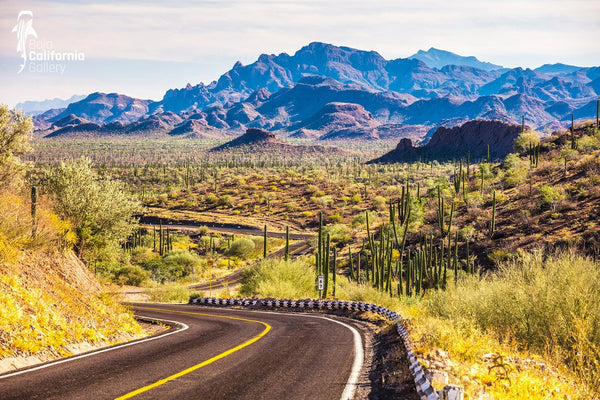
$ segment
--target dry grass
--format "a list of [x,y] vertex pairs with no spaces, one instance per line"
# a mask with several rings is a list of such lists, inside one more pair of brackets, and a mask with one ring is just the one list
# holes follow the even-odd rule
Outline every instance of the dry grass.
[[14,192],[5,191],[0,196],[0,212],[4,216],[0,221],[0,358],[41,354],[53,357],[69,355],[71,346],[78,343],[115,343],[143,333],[130,312],[112,297],[104,293],[95,278],[79,260],[67,249],[71,235],[68,224],[47,211],[42,202],[38,208],[38,226],[36,238],[31,237],[31,218],[29,214],[30,204],[26,197]]
[[[534,254],[521,260],[539,272],[537,289],[528,295],[543,298],[556,305],[551,308],[547,302],[531,301],[514,302],[515,296],[502,291],[498,292],[494,289],[503,286],[510,292],[513,277],[504,275],[480,281],[472,280],[460,283],[456,289],[430,294],[423,299],[412,297],[391,297],[368,285],[358,285],[339,276],[336,296],[341,299],[366,302],[381,305],[399,312],[404,316],[420,359],[428,368],[448,372],[451,383],[464,385],[468,399],[490,395],[497,399],[589,399],[591,395],[584,382],[593,385],[593,379],[570,369],[556,355],[537,345],[535,337],[521,337],[509,327],[514,323],[523,323],[534,317],[518,317],[516,311],[528,304],[532,313],[538,313],[538,325],[565,322],[550,318],[547,313],[556,314],[561,308],[559,304],[571,304],[579,292],[562,291],[575,279],[582,284],[587,281],[587,288],[593,290],[596,281],[590,280],[590,275],[577,276],[577,268],[590,267],[583,258],[561,282],[532,264],[540,265]],[[291,262],[268,261],[245,277],[240,291],[241,295],[284,298],[316,298],[314,269],[307,258]],[[591,327],[595,326],[595,320],[576,318],[569,325],[573,338],[583,334],[586,338],[581,344],[589,343]],[[501,317],[510,309],[518,320],[514,321],[507,316],[504,324],[485,316],[491,314]],[[556,268],[562,267],[567,260],[558,258],[555,262]],[[565,350],[556,341],[552,348]],[[486,309],[479,315],[471,310]],[[527,293],[526,284],[518,288]],[[589,298],[580,305],[589,301],[588,306],[595,300]],[[503,293],[498,299],[493,293]],[[588,361],[594,355],[587,352]]]
[[544,355],[556,365],[565,365],[598,396],[600,393],[600,264],[589,259],[570,253],[565,253],[544,258],[541,252],[523,253],[517,258],[501,265],[498,271],[482,280],[474,278],[468,279],[447,291],[433,293],[426,301],[426,311],[432,316],[460,322],[465,326],[492,336],[499,341],[514,345],[521,349]]

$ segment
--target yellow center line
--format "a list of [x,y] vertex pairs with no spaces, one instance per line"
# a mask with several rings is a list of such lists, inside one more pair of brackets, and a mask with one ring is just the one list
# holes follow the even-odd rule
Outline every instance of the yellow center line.
[[121,400],[128,399],[160,386],[168,382],[188,374],[227,356],[243,348],[248,346],[262,338],[270,331],[271,327],[269,324],[261,321],[236,317],[204,313],[171,310],[165,309],[145,307],[133,307],[137,309],[159,311],[167,312],[171,313],[188,314],[235,320],[250,322],[259,323],[265,326],[265,329],[258,335],[237,346],[215,356],[198,364],[172,375],[148,385],[128,393],[115,399],[116,400]]

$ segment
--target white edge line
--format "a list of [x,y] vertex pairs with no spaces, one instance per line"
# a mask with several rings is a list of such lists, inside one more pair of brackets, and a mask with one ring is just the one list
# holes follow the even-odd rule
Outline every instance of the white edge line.
[[349,400],[353,399],[355,390],[358,384],[358,381],[363,362],[364,354],[362,343],[362,339],[358,331],[353,327],[345,323],[325,317],[321,317],[344,326],[352,331],[354,340],[355,354],[354,361],[352,367],[351,372],[341,397],[341,400]]
[[115,350],[163,338],[167,336],[183,332],[189,328],[189,326],[183,323],[176,321],[155,318],[138,315],[137,318],[150,320],[168,323],[180,326],[181,328],[157,336],[153,336],[148,338],[121,344],[90,352],[50,362],[31,368],[2,375],[0,375],[0,379],[3,379],[51,367],[57,365],[88,357]]
[[[301,313],[294,313],[286,312],[282,307],[282,312],[249,309],[243,310],[258,313],[284,315],[298,317],[318,318],[328,320],[342,325],[350,330],[353,334],[353,338],[355,355],[350,375],[345,385],[345,387],[340,400],[352,400],[355,390],[358,385],[358,382],[364,359],[364,352],[362,344],[362,339],[359,332],[353,327],[345,323],[320,315],[312,315]],[[236,311],[240,311],[236,309],[224,307],[218,310]],[[210,306],[200,305],[206,308],[210,308]],[[199,305],[190,305],[196,307]]]

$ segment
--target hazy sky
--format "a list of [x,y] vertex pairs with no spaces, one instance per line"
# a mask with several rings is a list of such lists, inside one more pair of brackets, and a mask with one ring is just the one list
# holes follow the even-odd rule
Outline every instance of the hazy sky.
[[[98,91],[123,93],[132,96],[159,100],[168,88],[215,80],[238,60],[245,64],[253,62],[261,53],[292,53],[313,40],[378,52],[388,59],[408,56],[420,49],[440,48],[510,67],[536,67],[545,63],[560,62],[584,66],[600,65],[600,46],[596,45],[600,34],[600,0],[342,0],[297,0],[283,1],[267,0],[159,1],[125,0],[111,1],[75,0],[52,1],[44,0],[25,1],[1,0],[0,8],[0,102],[13,106],[17,102],[83,94]],[[41,50],[52,49],[58,52],[85,52],[85,61],[59,62],[65,72],[31,71],[27,69],[17,75],[21,60],[17,51],[17,35],[12,30],[22,9],[33,12],[32,24]]]

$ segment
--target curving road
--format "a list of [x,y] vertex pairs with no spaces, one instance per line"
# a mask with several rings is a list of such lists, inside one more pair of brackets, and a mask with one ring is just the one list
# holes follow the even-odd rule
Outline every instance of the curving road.
[[[238,269],[227,275],[210,282],[202,283],[188,286],[188,288],[193,289],[207,291],[213,289],[218,289],[227,287],[231,289],[235,287],[240,283],[244,269]],[[296,242],[289,245],[289,254],[291,259],[308,254],[311,250],[310,245],[305,242]],[[268,258],[283,258],[285,254],[285,248],[284,248],[268,255]],[[245,269],[255,267],[261,261],[259,260],[254,264],[246,267]]]
[[[162,223],[163,228],[197,231],[199,227],[206,227],[215,232],[230,234],[250,235],[262,237],[264,234],[264,230],[260,228],[248,225],[211,222],[200,222],[191,220],[179,219],[169,219],[152,216],[139,216],[139,224],[146,227],[153,227],[158,228],[160,223]],[[298,233],[290,232],[288,237],[292,240],[310,240],[317,235],[310,233]],[[285,232],[276,232],[268,229],[267,233],[267,237],[285,238]]]
[[351,398],[362,361],[362,339],[355,329],[338,321],[316,315],[272,313],[257,311],[205,308],[197,306],[154,304],[133,304],[136,315],[175,322],[173,330],[155,337],[7,374],[0,375],[0,399],[200,399],[334,399]]

